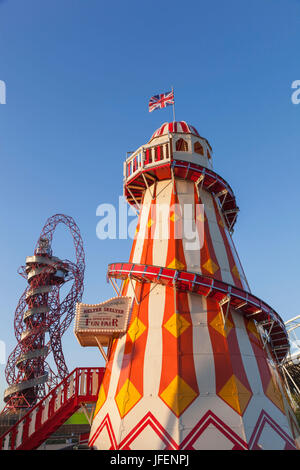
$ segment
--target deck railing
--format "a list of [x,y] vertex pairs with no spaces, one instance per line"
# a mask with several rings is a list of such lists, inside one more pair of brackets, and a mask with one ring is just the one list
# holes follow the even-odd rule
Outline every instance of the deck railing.
[[0,450],[34,449],[43,442],[79,408],[84,403],[91,403],[96,402],[99,389],[104,373],[104,368],[76,368],[59,384],[53,389],[49,393],[4,434],[0,438]]
[[133,154],[128,157],[124,163],[124,180],[127,181],[135,176],[142,169],[147,168],[151,168],[151,166],[155,166],[158,162],[161,163],[164,161],[170,161],[172,153],[171,143],[169,140],[158,145],[143,147],[138,148]]

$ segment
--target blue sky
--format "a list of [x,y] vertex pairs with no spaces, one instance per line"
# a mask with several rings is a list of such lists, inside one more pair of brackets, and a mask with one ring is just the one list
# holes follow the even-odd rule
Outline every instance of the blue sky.
[[[114,296],[114,290],[105,282],[108,262],[128,260],[132,240],[99,240],[96,236],[96,207],[103,203],[117,204],[122,191],[123,161],[127,152],[143,144],[163,122],[172,120],[171,108],[148,113],[149,96],[175,88],[176,120],[186,120],[211,142],[214,150],[214,169],[227,180],[235,192],[240,210],[234,239],[253,293],[269,303],[285,320],[299,313],[296,297],[299,290],[300,231],[298,192],[299,184],[300,106],[291,102],[291,83],[299,78],[300,0],[210,0],[192,0],[186,4],[176,0],[143,2],[134,0],[106,2],[95,0],[2,0],[0,4],[0,80],[5,81],[7,89],[6,105],[0,105],[0,197],[1,217],[0,248],[2,267],[0,271],[0,301],[1,321],[0,340],[5,341],[8,354],[14,348],[13,316],[19,298],[26,284],[16,270],[32,252],[41,228],[48,217],[56,213],[65,213],[75,218],[82,234],[86,253],[85,302],[95,303]],[[69,367],[104,365],[97,349],[80,349],[71,327],[64,339],[64,351]],[[70,236],[61,229],[56,232],[53,248],[58,257],[74,259]],[[2,399],[5,386],[4,366],[0,365],[0,394]]]

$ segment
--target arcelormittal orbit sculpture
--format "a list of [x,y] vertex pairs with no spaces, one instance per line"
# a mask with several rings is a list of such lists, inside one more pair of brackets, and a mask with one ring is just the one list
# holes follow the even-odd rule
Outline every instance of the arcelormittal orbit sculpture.
[[[40,399],[46,395],[47,391],[63,379],[68,373],[62,348],[61,338],[73,319],[77,302],[82,299],[85,264],[83,245],[79,230],[75,222],[71,217],[60,214],[56,214],[48,219],[40,235],[33,256],[26,257],[26,265],[21,268],[20,273],[28,282],[28,286],[22,295],[16,309],[14,321],[15,335],[18,343],[9,357],[5,371],[8,387],[5,391],[4,398],[6,405],[3,411],[15,413],[25,411],[30,408]],[[58,224],[64,224],[69,230],[73,238],[76,257],[76,263],[67,260],[62,260],[53,256],[51,247],[53,235]],[[60,300],[60,288],[67,282],[71,283],[70,289],[64,299]],[[46,362],[46,358],[51,352],[58,371],[54,372]]]
[[228,183],[212,169],[212,149],[207,140],[199,135],[195,128],[183,121],[163,124],[152,136],[149,142],[134,152],[124,163],[124,193],[129,203],[139,210],[137,229],[129,261],[109,264],[108,277],[123,280],[121,295],[132,298],[131,317],[127,333],[113,341],[93,420],[89,445],[99,449],[295,449],[299,444],[299,430],[287,398],[285,387],[281,378],[280,367],[290,347],[285,326],[279,315],[266,303],[251,293],[231,236],[238,211],[234,194]]

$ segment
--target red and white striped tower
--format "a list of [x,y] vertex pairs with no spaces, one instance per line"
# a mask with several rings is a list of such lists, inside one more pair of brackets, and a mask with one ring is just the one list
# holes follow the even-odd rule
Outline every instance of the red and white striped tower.
[[126,160],[124,167],[124,193],[129,203],[139,207],[139,218],[129,262],[111,264],[108,269],[108,277],[123,280],[122,294],[133,298],[131,317],[127,333],[113,343],[99,395],[91,430],[89,445],[102,449],[293,449],[299,446],[299,432],[279,370],[289,346],[285,326],[278,314],[268,305],[251,293],[231,236],[238,210],[234,194],[228,183],[213,171],[211,160],[212,150],[208,141],[199,135],[195,128],[183,121],[163,124],[153,135],[148,144],[141,147]]

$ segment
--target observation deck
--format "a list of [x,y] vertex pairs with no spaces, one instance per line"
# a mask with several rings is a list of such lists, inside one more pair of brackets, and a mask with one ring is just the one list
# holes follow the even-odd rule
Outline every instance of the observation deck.
[[46,319],[51,309],[49,303],[49,295],[54,286],[60,286],[66,281],[68,274],[68,265],[58,258],[48,253],[40,253],[26,257],[26,265],[23,272],[30,286],[25,296],[25,300],[27,307],[23,314],[22,319],[24,326],[20,336],[20,349],[16,357],[15,364],[17,368],[23,376],[21,381],[12,384],[4,391],[4,402],[6,403],[12,398],[20,403],[25,407],[34,400],[36,386],[42,388],[46,383],[48,379],[48,372],[41,364],[41,358],[45,358],[49,354],[49,349],[45,344],[45,340],[44,335],[49,329],[48,323]]
[[172,123],[165,123],[153,134],[149,142],[130,154],[124,163],[124,194],[129,204],[139,207],[145,190],[158,181],[175,178],[187,179],[198,184],[200,189],[204,189],[212,194],[218,203],[229,231],[232,232],[239,211],[233,191],[229,184],[212,169],[212,149],[207,139],[201,137],[195,128],[184,121]]

